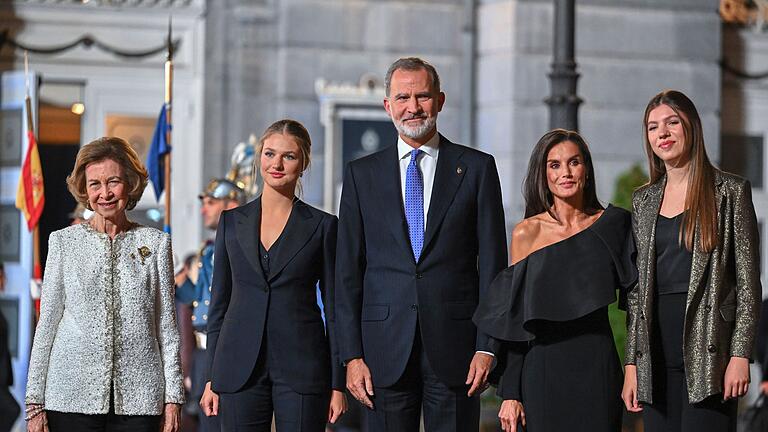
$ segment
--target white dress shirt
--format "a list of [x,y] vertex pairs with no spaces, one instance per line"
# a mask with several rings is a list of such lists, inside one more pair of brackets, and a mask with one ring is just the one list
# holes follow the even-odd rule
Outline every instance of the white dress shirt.
[[[430,204],[439,152],[439,146],[440,136],[436,132],[431,139],[420,147],[418,149],[422,151],[419,155],[417,161],[422,175],[423,183],[423,197],[424,225],[425,231],[427,224],[427,216]],[[415,149],[409,145],[399,137],[397,145],[398,152],[401,184],[401,196],[405,205],[406,172],[411,159],[411,151]]]

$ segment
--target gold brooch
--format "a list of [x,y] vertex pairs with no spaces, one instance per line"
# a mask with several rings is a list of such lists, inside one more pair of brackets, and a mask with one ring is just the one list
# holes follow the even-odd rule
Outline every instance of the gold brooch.
[[143,246],[138,248],[138,250],[141,260],[141,262],[142,266],[145,262],[144,261],[145,258],[150,256],[151,252],[149,248],[145,246]]

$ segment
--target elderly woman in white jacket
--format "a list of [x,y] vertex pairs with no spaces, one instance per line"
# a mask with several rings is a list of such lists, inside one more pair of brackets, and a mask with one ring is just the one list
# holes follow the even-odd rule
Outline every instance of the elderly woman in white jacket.
[[73,170],[67,181],[70,192],[96,214],[88,221],[51,233],[42,293],[40,317],[32,349],[26,396],[28,431],[115,430],[176,432],[179,424],[179,405],[184,401],[173,293],[173,269],[170,237],[161,231],[129,222],[125,212],[135,206],[147,183],[147,173],[131,146],[120,138],[104,137],[91,142],[80,150]]

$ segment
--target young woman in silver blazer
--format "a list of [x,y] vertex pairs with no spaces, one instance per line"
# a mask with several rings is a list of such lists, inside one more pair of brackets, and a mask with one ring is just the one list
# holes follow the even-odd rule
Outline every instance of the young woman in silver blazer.
[[693,103],[682,93],[669,90],[654,96],[644,112],[645,146],[649,164],[650,181],[633,194],[633,228],[637,244],[638,286],[628,295],[628,332],[626,342],[625,382],[622,397],[629,412],[642,411],[646,431],[736,431],[736,398],[745,395],[749,382],[749,362],[757,327],[761,296],[758,230],[749,181],[713,168],[706,154],[700,118]]
[[67,179],[69,190],[76,199],[95,212],[91,220],[51,233],[42,292],[40,317],[31,354],[26,399],[29,431],[116,430],[155,431],[176,432],[179,422],[179,406],[184,400],[179,353],[179,337],[175,321],[173,267],[170,236],[161,231],[131,223],[125,212],[135,206],[147,183],[147,173],[131,146],[121,138],[105,137],[91,142],[79,151],[72,174]]

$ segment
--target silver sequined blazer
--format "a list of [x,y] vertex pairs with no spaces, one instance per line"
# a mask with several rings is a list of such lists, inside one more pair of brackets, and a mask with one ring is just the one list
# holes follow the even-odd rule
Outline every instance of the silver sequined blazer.
[[160,415],[165,403],[180,403],[184,401],[179,353],[180,341],[175,318],[173,268],[170,236],[153,228],[137,226],[117,235],[113,240],[84,223],[53,232],[50,236],[42,293],[40,317],[32,349],[27,387],[26,402],[46,405],[44,409],[71,413],[104,414],[109,411],[111,387],[114,392],[114,410],[117,415]]
[[[749,182],[734,175],[716,171],[715,181],[717,208],[718,244],[710,254],[694,248],[684,324],[683,346],[689,403],[695,403],[723,391],[724,372],[731,356],[751,358],[761,302],[761,288],[759,268],[759,242],[758,229]],[[639,188],[633,195],[633,228],[637,244],[638,285],[628,295],[628,327],[626,343],[626,364],[636,364],[638,377],[638,400],[652,403],[651,344],[660,342],[650,340],[652,324],[656,257],[655,252],[655,229],[666,180],[665,176],[656,183]],[[698,228],[695,235],[695,244],[699,242]]]

